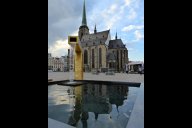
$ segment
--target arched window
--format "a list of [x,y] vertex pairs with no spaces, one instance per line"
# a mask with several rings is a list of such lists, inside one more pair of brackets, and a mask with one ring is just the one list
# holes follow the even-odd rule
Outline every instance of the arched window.
[[117,49],[116,53],[117,51],[117,69],[119,72],[119,53]]
[[124,58],[126,61],[126,50],[124,50]]
[[102,50],[103,49],[99,48],[99,67],[102,67]]
[[88,55],[87,50],[84,50],[84,64],[88,64]]
[[121,69],[123,68],[123,62],[122,64],[123,59],[123,55],[122,57],[123,53],[121,49],[120,53],[121,51],[120,55],[121,63],[120,61]]
[[95,60],[94,62],[95,57],[94,54],[94,49],[92,49],[92,68],[95,68],[94,65]]

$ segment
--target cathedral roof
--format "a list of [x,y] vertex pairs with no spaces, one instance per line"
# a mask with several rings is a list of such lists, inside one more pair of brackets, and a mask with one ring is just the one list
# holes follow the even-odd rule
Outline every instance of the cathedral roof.
[[108,48],[111,49],[122,48],[126,48],[121,39],[114,39],[116,40],[111,40],[110,39]]
[[84,34],[81,40],[81,44],[83,47],[87,46],[91,46],[95,45],[104,44],[106,41],[108,37],[109,31],[111,30],[107,30],[105,31],[99,32],[85,35]]

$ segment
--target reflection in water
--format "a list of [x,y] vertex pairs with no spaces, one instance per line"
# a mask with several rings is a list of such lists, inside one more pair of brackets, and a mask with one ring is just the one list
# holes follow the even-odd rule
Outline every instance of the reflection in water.
[[101,85],[97,84],[93,85],[88,84],[86,85],[75,87],[75,90],[74,95],[76,96],[74,113],[73,114],[70,118],[72,118],[75,120],[69,120],[68,124],[73,125],[71,126],[76,126],[76,124],[80,119],[80,115],[82,115],[82,118],[83,128],[86,128],[87,126],[87,121],[89,117],[88,116],[88,112],[93,112],[95,116],[95,120],[97,120],[99,116],[99,114],[109,114],[112,110],[112,104],[115,104],[117,107],[117,112],[118,110],[118,106],[119,106],[123,105],[123,101],[127,98],[128,87],[119,85],[120,86],[113,86]]
[[[95,122],[99,119],[101,114],[108,114],[109,119],[113,118],[112,117],[109,113],[113,114],[112,111],[113,105],[117,106],[116,107],[116,112],[119,113],[119,107],[123,105],[125,100],[127,99],[129,88],[128,86],[120,85],[113,85],[89,84],[85,84],[87,85],[83,85],[74,87],[67,87],[66,85],[66,92],[68,93],[69,103],[71,109],[70,110],[72,111],[66,112],[61,111],[59,112],[65,114],[60,116],[52,114],[56,112],[51,112],[52,108],[50,108],[55,106],[55,111],[59,109],[57,104],[56,107],[55,105],[49,106],[49,117],[52,118],[56,118],[56,120],[62,121],[69,124],[69,125],[76,126],[84,128],[88,128],[88,124],[87,120],[89,119],[89,114],[91,111],[94,115]],[[64,108],[67,104],[60,104]],[[65,115],[65,120],[64,118]]]

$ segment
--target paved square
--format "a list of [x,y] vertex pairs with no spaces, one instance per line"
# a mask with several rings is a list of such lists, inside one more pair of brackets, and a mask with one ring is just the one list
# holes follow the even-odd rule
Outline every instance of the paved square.
[[[115,73],[115,75],[107,75],[104,73],[99,73],[98,75],[90,73],[84,73],[84,80],[92,80],[109,81],[114,81],[135,82],[144,83],[144,74],[140,75],[141,74],[133,74],[119,73]],[[65,80],[69,80],[70,73],[68,72],[48,72],[48,79],[52,79],[54,81]]]

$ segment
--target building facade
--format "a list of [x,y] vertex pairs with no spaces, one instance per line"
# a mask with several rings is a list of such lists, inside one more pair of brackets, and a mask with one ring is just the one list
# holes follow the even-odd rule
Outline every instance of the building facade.
[[48,52],[48,70],[63,72],[64,70],[64,58],[62,57],[58,58],[60,57],[52,57],[50,52],[49,54]]
[[51,53],[48,53],[48,70],[53,70],[53,68],[52,57]]

